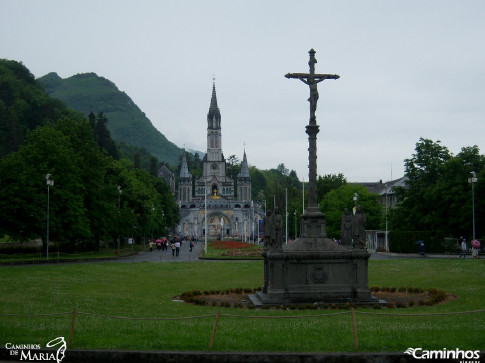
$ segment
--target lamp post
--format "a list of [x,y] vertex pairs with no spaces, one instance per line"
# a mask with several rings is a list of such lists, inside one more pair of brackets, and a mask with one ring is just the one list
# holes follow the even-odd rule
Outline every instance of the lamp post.
[[253,201],[251,201],[250,218],[250,237],[252,240],[253,244],[255,243],[254,236],[254,205]]
[[224,218],[222,215],[221,220],[221,240],[224,240]]
[[[117,187],[119,194],[119,201],[118,205],[119,209],[119,219],[121,223],[121,206],[120,201],[121,203],[121,198],[122,190],[120,185],[117,186]],[[118,254],[120,249],[121,232],[120,235],[118,238]]]
[[302,214],[305,214],[305,182],[303,177],[302,188],[303,188],[302,191]]
[[295,240],[299,237],[296,236],[298,235],[297,230],[297,224],[296,213],[296,209],[294,212],[294,219],[295,227],[294,238]]
[[468,182],[472,184],[472,206],[473,224],[473,240],[477,239],[476,238],[475,233],[475,213],[474,194],[474,184],[477,182],[478,178],[477,179],[476,174],[473,170],[470,174],[470,178],[468,178]]
[[204,235],[205,239],[205,243],[204,248],[205,254],[207,254],[207,235],[208,231],[207,230],[207,182],[205,179],[205,186],[204,190],[205,190],[204,208],[205,214],[204,213],[205,219],[205,231]]
[[386,212],[385,216],[386,220],[386,228],[385,239],[385,243],[386,251],[389,252],[389,248],[388,233],[388,185],[386,182],[385,187],[386,206]]
[[47,173],[46,175],[47,195],[47,212],[46,233],[46,259],[49,260],[49,219],[50,199],[50,186],[54,186],[54,181],[55,180],[51,179],[51,174]]
[[285,244],[288,244],[288,188],[285,188],[285,235],[286,233],[285,242],[286,240]]

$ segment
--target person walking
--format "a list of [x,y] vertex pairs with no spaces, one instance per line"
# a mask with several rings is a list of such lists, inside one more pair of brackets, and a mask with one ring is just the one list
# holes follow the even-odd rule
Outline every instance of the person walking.
[[171,244],[172,254],[173,258],[175,255],[175,251],[176,247],[175,246],[175,242],[172,241]]
[[153,248],[153,242],[151,241],[150,240],[149,245],[150,252],[152,252]]
[[177,256],[179,256],[180,249],[181,243],[178,239],[175,243],[176,255]]
[[466,257],[467,248],[466,239],[462,237],[461,248],[462,252],[459,257],[461,258],[463,255],[463,258],[467,258]]

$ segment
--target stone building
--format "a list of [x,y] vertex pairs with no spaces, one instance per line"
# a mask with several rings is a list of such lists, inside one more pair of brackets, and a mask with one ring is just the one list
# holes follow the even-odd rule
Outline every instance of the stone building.
[[162,164],[161,164],[157,172],[157,174],[159,178],[164,179],[169,186],[172,193],[176,192],[175,191],[175,177],[174,173],[170,171],[170,170],[166,165]]
[[235,181],[226,175],[226,161],[223,154],[222,147],[221,114],[217,104],[216,90],[214,82],[207,120],[207,151],[202,161],[202,176],[194,181],[188,167],[186,156],[183,154],[179,178],[177,198],[180,207],[181,219],[176,233],[186,236],[204,236],[207,228],[207,235],[213,237],[239,236],[245,239],[251,236],[259,236],[260,224],[264,213],[260,205],[251,200],[251,181],[245,149],[240,172]]

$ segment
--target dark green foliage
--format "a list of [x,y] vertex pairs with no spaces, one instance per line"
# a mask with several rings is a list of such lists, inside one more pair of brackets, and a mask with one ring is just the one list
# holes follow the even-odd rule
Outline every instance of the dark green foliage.
[[[132,164],[125,160],[119,162],[103,154],[96,143],[91,125],[87,121],[81,122],[65,119],[36,129],[28,135],[26,144],[17,152],[12,153],[0,160],[0,233],[7,234],[16,240],[22,241],[45,236],[46,196],[47,192],[45,178],[49,172],[56,183],[50,189],[50,240],[56,242],[64,252],[97,248],[101,240],[107,243],[115,236],[133,237],[140,241],[141,236],[153,233],[160,235],[166,232],[166,227],[174,227],[178,221],[178,208],[165,182],[139,169],[135,169]],[[118,185],[121,189],[123,194],[118,194]]]
[[63,79],[52,73],[38,79],[43,84],[50,95],[63,101],[70,107],[87,115],[92,111],[97,112],[104,112],[109,121],[107,126],[114,140],[146,149],[161,161],[176,165],[179,156],[183,151],[171,142],[153,126],[151,122],[126,93],[120,91],[114,83],[93,73],[79,74]]
[[463,236],[471,240],[472,224],[472,199],[471,186],[468,180],[471,171],[475,171],[479,180],[475,186],[475,196],[476,234],[478,239],[485,234],[483,219],[485,214],[485,203],[483,199],[476,197],[485,193],[485,156],[481,155],[477,146],[465,147],[455,156],[450,153],[448,149],[437,142],[421,138],[416,145],[416,153],[409,159],[405,159],[405,174],[408,178],[407,189],[399,188],[395,190],[401,196],[401,201],[397,208],[390,211],[390,226],[393,231],[428,231],[431,235],[425,250],[431,252],[443,252],[449,250],[449,246],[444,244],[444,238]]
[[342,173],[337,174],[329,174],[322,176],[318,176],[317,181],[317,199],[322,200],[328,192],[338,188],[347,183],[346,179]]
[[[102,151],[104,150],[107,154],[117,160],[119,159],[119,153],[115,144],[111,137],[110,132],[107,126],[108,122],[108,118],[103,112],[99,112],[96,116],[94,129],[96,142]],[[92,111],[89,116],[91,125],[92,125],[91,117]]]
[[354,207],[354,203],[353,199],[354,193],[358,193],[358,203],[362,208],[366,216],[366,230],[373,230],[381,229],[384,213],[384,207],[379,202],[379,195],[370,193],[365,187],[354,184],[344,184],[339,188],[333,190],[326,194],[320,204],[320,208],[326,217],[327,229],[327,235],[331,238],[340,238],[341,221],[344,209],[346,208],[350,210]]
[[156,176],[160,164],[158,159],[150,153],[147,149],[123,142],[116,142],[116,145],[119,152],[121,158],[124,158],[133,161],[135,160],[135,154],[138,154],[140,165],[139,167],[150,173],[151,175]]
[[418,244],[415,243],[420,240],[424,241],[425,247],[425,252],[430,252],[430,246],[432,238],[432,233],[425,231],[389,231],[389,246],[391,252],[400,253],[418,253]]
[[0,157],[17,150],[23,143],[28,130],[30,130],[49,121],[54,121],[60,118],[69,117],[80,121],[83,116],[68,109],[61,101],[49,97],[27,68],[21,63],[10,60],[0,59]]

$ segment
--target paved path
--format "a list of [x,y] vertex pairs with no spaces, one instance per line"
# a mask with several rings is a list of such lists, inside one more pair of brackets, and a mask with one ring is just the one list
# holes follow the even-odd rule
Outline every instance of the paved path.
[[204,246],[204,242],[198,241],[195,245],[191,253],[190,250],[190,242],[186,241],[182,245],[180,249],[179,256],[172,256],[172,251],[169,245],[168,251],[159,251],[154,247],[153,251],[141,252],[139,254],[114,260],[111,262],[182,262],[193,261],[197,260],[201,253]]
[[[170,246],[167,251],[158,251],[155,247],[152,252],[141,252],[138,254],[133,256],[125,257],[113,260],[110,262],[176,262],[199,261],[199,257],[204,247],[204,240],[196,243],[191,253],[189,245],[191,243],[187,241],[182,244],[180,251],[179,256],[173,256]],[[421,259],[424,258],[417,253],[402,254],[379,252],[377,253],[371,253],[371,259]],[[458,255],[430,254],[426,254],[425,259],[455,259],[460,257]]]

